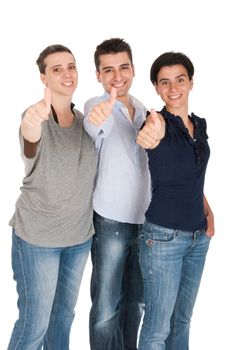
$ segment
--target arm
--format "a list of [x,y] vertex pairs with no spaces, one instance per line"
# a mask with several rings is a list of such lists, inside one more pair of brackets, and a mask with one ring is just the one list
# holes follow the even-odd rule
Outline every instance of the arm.
[[26,157],[31,158],[35,156],[37,148],[38,143],[41,137],[42,129],[41,125],[43,121],[48,119],[50,110],[51,102],[51,97],[50,90],[46,88],[45,91],[45,95],[44,99],[32,106],[28,108],[22,120],[20,128],[23,137],[24,143],[24,153]]
[[204,209],[207,221],[207,228],[206,232],[209,237],[212,237],[215,233],[214,220],[214,216],[212,211],[204,194]]
[[139,132],[137,138],[137,143],[142,147],[148,149],[153,149],[157,147],[164,136],[165,134],[165,123],[163,117],[152,109],[150,114],[147,118],[144,127]]

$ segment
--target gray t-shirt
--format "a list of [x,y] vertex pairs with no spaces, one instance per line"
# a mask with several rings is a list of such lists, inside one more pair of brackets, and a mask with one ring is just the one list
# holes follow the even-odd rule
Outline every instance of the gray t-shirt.
[[9,223],[14,229],[17,235],[21,238],[29,243],[46,247],[64,247],[71,246],[82,243],[91,237],[94,232],[92,218],[93,214],[92,205],[92,197],[96,167],[96,153],[94,145],[91,139],[86,133],[83,128],[83,115],[74,108],[75,118],[73,124],[68,128],[63,128],[56,123],[52,115],[42,125],[42,134],[41,139],[38,145],[36,156],[29,159],[24,156],[24,141],[20,133],[20,141],[22,154],[25,164],[25,175],[21,189],[21,193],[16,203],[16,207],[15,212]]

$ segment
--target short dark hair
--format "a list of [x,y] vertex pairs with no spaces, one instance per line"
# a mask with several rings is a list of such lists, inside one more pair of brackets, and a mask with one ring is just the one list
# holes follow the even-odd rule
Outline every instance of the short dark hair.
[[102,42],[102,43],[97,46],[94,55],[94,60],[97,72],[98,70],[99,72],[100,61],[100,57],[101,55],[112,54],[116,54],[122,52],[127,52],[132,65],[133,65],[133,61],[132,52],[130,45],[122,39],[120,38],[112,38]]
[[45,74],[46,65],[45,63],[45,59],[51,54],[53,54],[57,52],[68,52],[73,55],[70,49],[65,46],[58,44],[54,44],[56,45],[51,45],[45,48],[40,54],[37,60],[36,59],[36,63],[38,66],[40,73]]
[[190,59],[184,54],[180,52],[176,52],[170,51],[172,52],[166,52],[159,56],[153,63],[150,70],[150,79],[153,85],[155,82],[157,85],[157,77],[159,72],[162,67],[175,65],[180,64],[184,66],[186,68],[189,79],[192,80],[192,78],[194,74],[194,67]]

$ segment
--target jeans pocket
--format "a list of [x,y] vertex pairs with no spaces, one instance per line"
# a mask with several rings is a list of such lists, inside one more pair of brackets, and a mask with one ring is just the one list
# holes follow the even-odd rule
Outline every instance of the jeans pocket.
[[175,234],[173,233],[169,234],[165,233],[155,233],[151,235],[150,234],[147,236],[145,240],[147,245],[152,245],[154,243],[169,243],[173,241],[175,237]]
[[146,224],[145,224],[139,237],[142,240],[146,242],[146,244],[150,246],[151,245],[156,242],[157,243],[168,243],[174,240],[176,235],[175,230],[171,229],[168,229],[164,227],[149,224],[148,230],[146,230]]

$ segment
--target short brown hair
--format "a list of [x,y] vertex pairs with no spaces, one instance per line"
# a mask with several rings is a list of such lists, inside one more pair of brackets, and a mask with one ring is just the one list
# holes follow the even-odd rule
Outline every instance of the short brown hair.
[[133,61],[132,52],[130,45],[122,39],[118,38],[112,38],[104,41],[96,47],[96,50],[94,54],[94,60],[96,68],[96,69],[99,73],[100,60],[100,56],[102,55],[109,54],[116,54],[122,52],[127,52],[132,65],[133,65]]
[[58,52],[68,52],[73,55],[70,49],[64,46],[59,44],[54,44],[56,45],[51,45],[45,48],[40,54],[37,60],[36,59],[36,63],[38,66],[40,73],[45,74],[46,65],[45,63],[45,59],[51,54]]

